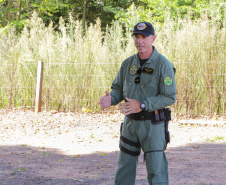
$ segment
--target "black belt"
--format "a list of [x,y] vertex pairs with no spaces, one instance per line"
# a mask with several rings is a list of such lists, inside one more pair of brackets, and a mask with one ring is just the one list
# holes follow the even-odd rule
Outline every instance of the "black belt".
[[138,113],[135,113],[127,115],[128,118],[130,119],[142,121],[146,120],[150,120],[154,121],[154,114],[156,113],[152,112],[142,111]]

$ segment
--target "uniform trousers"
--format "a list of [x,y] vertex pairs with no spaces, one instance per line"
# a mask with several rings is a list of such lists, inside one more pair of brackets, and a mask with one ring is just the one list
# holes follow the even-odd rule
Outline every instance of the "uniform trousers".
[[[129,118],[125,117],[123,124],[122,131],[122,136],[129,140],[141,144],[140,148],[135,147],[120,141],[121,145],[128,150],[136,152],[140,151],[142,149],[145,154],[145,158],[147,173],[147,178],[149,185],[169,185],[168,172],[168,161],[164,151],[166,147],[165,136],[165,126],[164,121],[160,122],[157,124],[153,124],[150,120],[140,121],[136,121]],[[138,156],[133,156],[121,151],[120,151],[117,170],[115,178],[115,185],[135,185],[136,177],[136,172],[138,160]]]

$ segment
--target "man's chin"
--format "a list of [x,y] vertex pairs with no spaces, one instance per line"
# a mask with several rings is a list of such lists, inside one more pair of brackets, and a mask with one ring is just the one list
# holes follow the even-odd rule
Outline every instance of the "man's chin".
[[139,47],[137,49],[138,51],[142,51],[144,49]]
[[138,49],[139,54],[140,53],[144,53],[146,51],[142,49]]

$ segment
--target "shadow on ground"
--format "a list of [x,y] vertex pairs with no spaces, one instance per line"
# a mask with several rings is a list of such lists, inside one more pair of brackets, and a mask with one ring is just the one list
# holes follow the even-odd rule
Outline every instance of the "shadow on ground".
[[[38,184],[57,185],[89,185],[114,185],[114,177],[117,166],[118,152],[108,153],[100,152],[84,155],[66,155],[60,150],[48,148],[35,147],[24,145],[15,146],[0,146],[0,184],[5,185],[19,184],[20,185],[34,185]],[[198,143],[179,147],[169,147],[166,151],[169,163],[170,184],[174,185],[195,184],[218,185],[226,185],[226,177],[225,173],[226,169],[226,143],[217,144],[211,143],[200,144]],[[143,162],[143,154],[139,157],[139,161],[137,173],[137,185],[147,185],[145,164]]]

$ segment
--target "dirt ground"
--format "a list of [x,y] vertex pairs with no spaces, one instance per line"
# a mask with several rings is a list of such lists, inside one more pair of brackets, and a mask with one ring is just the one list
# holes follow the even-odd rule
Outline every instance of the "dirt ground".
[[[34,185],[38,184],[57,185],[113,185],[119,152],[119,128],[124,116],[117,113],[105,113],[99,114],[95,113],[67,113],[45,112],[36,114],[31,111],[25,111],[15,110],[11,111],[5,110],[0,110],[0,184],[5,185]],[[221,118],[208,119],[190,119],[182,120],[174,116],[169,126],[171,137],[171,142],[165,152],[168,158],[169,164],[169,176],[171,185],[194,185],[198,184],[211,185],[226,185],[226,121]],[[146,168],[143,162],[143,154],[141,154],[139,160],[136,185],[148,185],[146,178]]]

